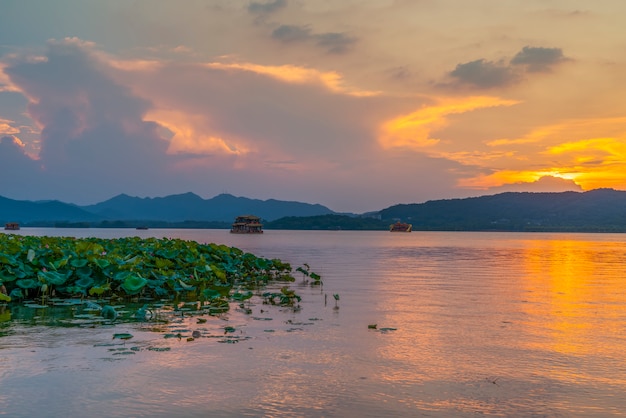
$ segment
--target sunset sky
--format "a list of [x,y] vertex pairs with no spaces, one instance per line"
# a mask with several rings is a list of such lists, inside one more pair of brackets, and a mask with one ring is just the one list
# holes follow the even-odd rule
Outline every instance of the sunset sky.
[[491,194],[507,191],[581,191],[604,187],[626,189],[626,2],[620,0],[199,0],[0,0],[0,196],[31,200],[55,199],[79,205],[97,203],[121,193],[146,198],[193,192],[207,199],[223,192],[251,198],[289,200],[323,204],[336,211],[363,212],[382,209],[394,204]]

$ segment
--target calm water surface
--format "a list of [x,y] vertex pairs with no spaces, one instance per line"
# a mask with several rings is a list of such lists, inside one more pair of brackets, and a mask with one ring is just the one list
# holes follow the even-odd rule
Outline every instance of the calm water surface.
[[[256,304],[251,315],[236,310],[199,326],[194,318],[180,318],[182,332],[198,329],[207,337],[188,342],[185,338],[164,338],[163,332],[140,323],[90,328],[65,328],[42,325],[43,312],[36,313],[31,321],[19,321],[3,315],[0,321],[0,416],[170,417],[468,417],[473,416],[598,417],[626,417],[626,236],[617,234],[441,233],[270,231],[258,236],[231,235],[225,230],[21,229],[20,234],[112,237],[131,236],[167,237],[228,244],[264,257],[279,258],[296,266],[306,263],[325,280],[322,290],[297,282],[293,286],[303,298],[299,312]],[[238,344],[222,344],[216,338],[227,324],[235,327],[242,339]],[[112,339],[113,333],[130,332],[135,337],[124,343]],[[152,351],[147,347],[159,347],[170,351]],[[341,295],[335,307],[334,293]]]

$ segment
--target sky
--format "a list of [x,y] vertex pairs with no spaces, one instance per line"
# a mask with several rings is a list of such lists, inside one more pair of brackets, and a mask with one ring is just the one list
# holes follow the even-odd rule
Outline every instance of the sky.
[[80,205],[94,204],[123,193],[141,198],[193,192],[206,199],[224,193],[264,200],[274,199],[322,204],[335,211],[359,213],[380,210],[395,204],[495,194],[507,191],[557,192],[626,187],[626,32],[623,28],[626,4],[623,0],[189,0],[0,0],[0,196],[22,200],[59,200]]

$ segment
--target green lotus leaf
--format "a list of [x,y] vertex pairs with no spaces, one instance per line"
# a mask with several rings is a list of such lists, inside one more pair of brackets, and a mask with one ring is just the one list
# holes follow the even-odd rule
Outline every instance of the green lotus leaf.
[[110,290],[110,285],[107,283],[106,285],[100,286],[96,286],[92,287],[89,291],[89,294],[93,296],[93,295],[97,295],[99,296]]
[[195,290],[196,287],[192,285],[189,285],[184,282],[181,280],[179,280],[179,284],[182,289],[186,291],[191,291]]
[[95,262],[101,269],[105,269],[107,267],[111,264],[108,259],[96,259]]
[[170,268],[174,266],[174,264],[171,260],[163,258],[156,258],[155,260],[155,264],[158,269],[166,269]]
[[113,335],[113,339],[121,339],[125,340],[133,338],[133,335],[128,333],[117,333]]
[[316,273],[312,272],[310,275],[310,276],[314,281],[314,283],[320,283],[321,281],[321,276]]
[[224,281],[226,280],[226,273],[222,270],[217,267],[218,266],[212,265],[211,264],[211,269],[215,275],[219,280]]
[[15,288],[10,292],[9,296],[13,299],[23,299],[24,297],[24,295],[21,288]]
[[133,276],[133,272],[132,271],[124,270],[125,271],[120,271],[116,273],[115,273],[113,277],[115,281],[119,282],[123,282],[124,281],[129,277]]
[[39,286],[39,282],[33,279],[20,279],[16,281],[16,285],[23,289],[33,289],[38,287]]
[[125,291],[128,295],[134,295],[140,292],[147,283],[146,279],[140,276],[136,275],[131,275],[126,278],[124,282],[121,286]]
[[117,318],[118,314],[116,310],[111,305],[106,305],[102,308],[101,312],[101,316],[106,319],[109,319],[113,321]]
[[38,274],[39,280],[44,283],[54,284],[58,286],[63,285],[66,281],[68,277],[66,274],[62,274],[56,271],[40,271]]
[[10,302],[11,301],[11,297],[2,293],[0,293],[0,301]]
[[179,251],[175,250],[165,250],[161,249],[156,252],[156,256],[157,255],[163,258],[172,260],[176,259],[179,255]]
[[12,255],[4,253],[0,253],[0,263],[6,265],[10,265],[12,266],[17,264],[16,261],[15,257]]
[[271,264],[271,263],[269,260],[261,258],[257,258],[255,262],[256,267],[262,270],[267,270],[270,268]]
[[52,267],[56,270],[57,270],[63,267],[69,262],[71,255],[69,257],[63,258],[52,263],[51,262],[51,267]]
[[303,269],[302,267],[299,267],[295,270],[299,272],[300,272],[305,276],[309,276],[309,274],[310,274],[308,270]]
[[73,267],[80,268],[85,266],[88,264],[88,260],[83,258],[73,258],[70,262],[70,263]]
[[11,282],[16,280],[16,276],[8,271],[3,270],[1,271],[0,272],[0,281],[5,282]]
[[239,301],[243,301],[249,299],[253,296],[253,292],[249,291],[244,293],[237,292],[232,295],[232,299]]
[[27,253],[27,260],[32,263],[35,257],[35,251],[33,249],[29,249]]
[[85,276],[80,279],[74,282],[75,286],[77,286],[85,289],[93,285],[94,281],[92,277]]
[[216,299],[221,297],[221,293],[219,291],[212,289],[205,289],[202,293],[205,299],[207,300],[211,300]]

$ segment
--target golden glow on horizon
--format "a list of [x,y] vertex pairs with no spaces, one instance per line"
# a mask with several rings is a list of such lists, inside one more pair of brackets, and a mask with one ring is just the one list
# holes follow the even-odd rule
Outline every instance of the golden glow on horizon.
[[312,84],[317,83],[323,85],[329,90],[338,93],[359,97],[366,97],[379,95],[381,92],[350,89],[344,86],[343,77],[335,71],[325,72],[313,69],[290,65],[271,66],[249,63],[232,63],[230,64],[215,62],[206,64],[206,67],[224,70],[232,70],[247,71],[268,76],[284,82],[298,84]]
[[481,175],[465,179],[459,180],[459,186],[474,189],[485,189],[510,184],[529,183],[533,183],[544,177],[555,177],[567,180],[571,180],[580,186],[584,188],[577,180],[582,176],[578,173],[562,173],[556,170],[544,171],[524,171],[502,170],[488,175]]
[[500,106],[511,106],[520,102],[513,100],[509,100],[486,96],[474,96],[472,97],[442,99],[434,106],[425,106],[409,114],[400,116],[384,123],[378,141],[385,150],[394,147],[422,148],[434,146],[439,143],[439,139],[431,138],[431,133],[450,124],[446,116],[464,113],[484,108]]

